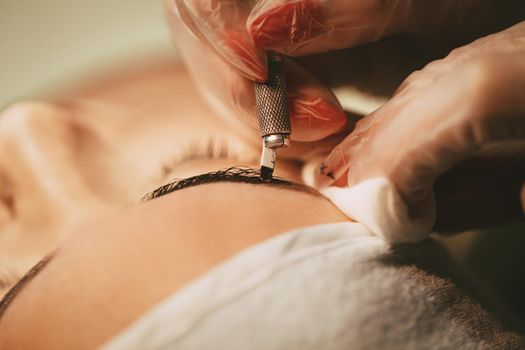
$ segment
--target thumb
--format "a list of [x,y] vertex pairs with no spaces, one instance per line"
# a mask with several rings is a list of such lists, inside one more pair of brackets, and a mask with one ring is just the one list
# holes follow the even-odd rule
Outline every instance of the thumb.
[[[300,0],[296,1],[280,0],[260,0],[253,9],[247,21],[247,29],[258,47],[275,50],[291,56],[310,54],[351,47],[359,44],[378,40],[383,37],[396,32],[417,32],[447,28],[459,24],[466,13],[474,11],[475,0],[459,1],[454,0],[432,1],[391,0],[383,1],[355,0]],[[477,3],[477,7],[484,6]]]

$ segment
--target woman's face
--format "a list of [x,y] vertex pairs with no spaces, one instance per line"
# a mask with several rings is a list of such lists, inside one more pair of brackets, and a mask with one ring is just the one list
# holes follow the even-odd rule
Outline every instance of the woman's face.
[[[150,72],[119,80],[78,93],[80,100],[69,99],[58,106],[21,105],[6,111],[0,120],[0,178],[4,182],[0,217],[3,233],[0,239],[0,267],[14,276],[10,279],[4,276],[4,291],[31,265],[64,241],[37,275],[25,284],[11,302],[0,321],[0,347],[77,347],[81,344],[90,348],[109,338],[164,298],[225,259],[250,246],[281,232],[303,226],[347,220],[334,206],[320,195],[279,186],[221,182],[186,188],[142,204],[136,204],[143,194],[175,177],[186,177],[240,164],[256,167],[259,155],[259,141],[232,129],[203,105],[182,68],[165,66]],[[300,180],[298,163],[278,160],[277,175],[296,181]]]

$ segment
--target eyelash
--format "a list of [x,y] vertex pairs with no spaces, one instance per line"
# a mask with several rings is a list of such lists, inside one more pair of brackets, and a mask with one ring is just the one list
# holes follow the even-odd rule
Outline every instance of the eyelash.
[[182,163],[202,159],[230,159],[235,160],[239,158],[239,154],[233,151],[226,140],[211,136],[207,137],[209,138],[203,140],[190,142],[189,146],[183,148],[174,160],[164,164],[161,168],[161,175],[162,179],[166,179],[176,166]]
[[0,271],[0,289],[2,289],[10,287],[16,283],[20,278],[21,274],[19,273],[4,267]]

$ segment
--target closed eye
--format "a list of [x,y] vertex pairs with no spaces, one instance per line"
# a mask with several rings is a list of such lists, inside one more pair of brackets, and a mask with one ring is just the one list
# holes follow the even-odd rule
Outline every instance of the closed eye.
[[186,163],[197,160],[206,160],[227,159],[232,161],[232,163],[241,162],[250,162],[258,160],[258,151],[254,150],[239,142],[221,137],[209,136],[204,138],[191,140],[185,147],[181,147],[177,153],[173,158],[161,165],[160,174],[155,178],[153,183],[159,184],[164,183],[176,177],[176,168]]
[[10,288],[22,277],[21,273],[13,269],[9,269],[9,267],[3,266],[0,270],[0,294],[4,294],[1,292],[6,291]]

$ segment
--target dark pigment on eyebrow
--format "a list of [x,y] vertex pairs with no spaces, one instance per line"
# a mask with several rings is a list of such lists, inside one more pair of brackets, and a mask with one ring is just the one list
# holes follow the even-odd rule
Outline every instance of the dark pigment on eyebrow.
[[257,169],[241,166],[237,166],[199,175],[184,179],[176,179],[167,184],[160,187],[142,197],[142,201],[146,201],[157,198],[175,191],[194,186],[205,184],[225,182],[241,183],[245,183],[257,185],[263,184],[270,185],[274,185],[308,193],[321,196],[319,192],[311,187],[289,181],[279,177],[271,177],[268,181],[262,178],[259,169]]

